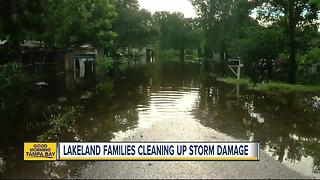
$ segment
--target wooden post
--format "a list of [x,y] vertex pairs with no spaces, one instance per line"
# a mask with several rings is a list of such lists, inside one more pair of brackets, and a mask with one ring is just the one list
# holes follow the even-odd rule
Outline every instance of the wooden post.
[[64,68],[65,72],[72,70],[73,70],[73,64],[74,64],[71,57],[71,53],[69,52],[68,52],[64,54]]
[[73,74],[74,66],[74,62],[70,52],[66,52],[64,55],[64,70],[65,86],[65,90],[68,92],[73,92],[74,88],[74,72]]

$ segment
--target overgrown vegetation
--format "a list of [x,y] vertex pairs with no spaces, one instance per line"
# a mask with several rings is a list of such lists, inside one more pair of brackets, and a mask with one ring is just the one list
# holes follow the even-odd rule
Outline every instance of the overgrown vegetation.
[[1,68],[0,73],[0,96],[2,100],[10,100],[22,98],[25,93],[27,90],[27,79],[20,65],[19,65],[15,63],[9,63]]
[[46,126],[49,128],[45,133],[37,137],[39,141],[58,140],[59,135],[74,123],[77,117],[78,118],[79,117],[81,112],[82,112],[83,107],[79,106],[73,106],[63,107],[59,105],[52,105],[48,107],[48,112],[44,114]]
[[98,93],[109,94],[112,90],[114,86],[114,82],[111,80],[105,80],[101,82],[99,82],[99,83],[96,87]]
[[[8,1],[0,1],[0,40],[6,40],[5,49],[9,61],[21,62],[21,43],[27,40],[33,40],[41,42],[47,47],[55,47],[66,48],[72,45],[90,44],[108,56],[115,56],[120,48],[125,49],[141,48],[152,48],[160,50],[159,57],[174,59],[171,55],[178,57],[180,61],[184,61],[187,50],[197,50],[198,57],[213,58],[213,54],[220,55],[221,74],[224,75],[226,71],[225,62],[230,57],[240,56],[245,65],[245,72],[247,76],[251,74],[252,65],[261,59],[265,59],[273,65],[272,80],[289,82],[293,84],[306,81],[312,83],[313,75],[304,79],[305,75],[309,73],[309,66],[316,65],[320,58],[317,48],[319,46],[318,21],[317,21],[320,8],[320,2],[315,0],[280,1],[276,0],[262,0],[256,1],[240,0],[236,1],[230,0],[221,1],[213,0],[195,0],[191,1],[198,15],[198,18],[185,18],[182,13],[158,12],[151,14],[148,10],[140,9],[138,0],[95,0],[79,1],[75,0],[57,1],[45,0],[31,3],[20,0],[14,0],[15,4]],[[171,53],[172,50],[180,53]],[[133,59],[128,57],[128,61]]]
[[249,89],[256,91],[270,94],[275,93],[287,94],[288,93],[299,93],[312,92],[319,93],[320,91],[320,85],[295,85],[279,82],[272,81],[268,83],[262,83],[255,85],[248,79],[244,79],[226,78],[218,78],[217,80],[228,84],[245,86]]
[[[266,59],[268,64],[272,65],[273,71],[269,72],[271,80],[277,80],[294,84],[305,81],[303,74],[308,73],[307,68],[303,69],[303,65],[296,55],[307,56],[311,52],[315,54],[311,47],[319,46],[318,24],[319,26],[318,16],[320,8],[320,2],[317,0],[305,0],[289,1],[267,0],[252,1],[242,0],[236,1],[228,0],[224,1],[206,0],[191,0],[199,16],[201,26],[205,32],[205,43],[204,45],[206,49],[212,49],[221,55],[222,61],[221,65],[222,67],[229,57],[240,57],[245,66],[245,73],[253,78],[252,66],[261,59]],[[225,68],[221,68],[222,76],[225,72]],[[316,55],[316,59],[320,59],[320,55]],[[283,53],[287,56],[284,59]],[[308,59],[314,59],[309,56]],[[302,70],[298,73],[298,69]]]
[[269,83],[263,83],[253,87],[250,88],[257,91],[259,91],[273,93],[292,93],[309,92],[320,92],[320,86],[318,85],[294,85],[285,83],[277,82],[271,82]]
[[101,75],[107,75],[105,74],[109,73],[113,66],[112,65],[112,61],[111,57],[104,56],[100,54],[99,54],[96,59],[96,65],[97,73]]
[[[191,60],[202,61],[204,70],[210,64],[208,60],[213,60],[219,65],[209,69],[208,75],[219,74],[224,78],[227,74],[226,63],[229,57],[240,57],[244,66],[242,76],[247,76],[252,80],[259,76],[259,84],[255,86],[247,79],[236,80],[228,78],[221,81],[245,85],[254,90],[266,92],[310,92],[319,90],[318,86],[300,85],[294,84],[316,84],[320,82],[320,36],[318,31],[320,7],[320,0],[291,0],[287,1],[273,0],[258,0],[254,1],[242,0],[226,0],[222,1],[214,0],[191,0],[198,17],[194,18],[187,18],[180,12],[158,12],[152,13],[147,10],[139,8],[139,0],[69,0],[57,1],[49,0],[33,1],[14,0],[10,1],[0,1],[0,54],[0,64],[10,63],[2,67],[0,74],[0,88],[1,98],[7,100],[14,97],[18,99],[24,95],[27,89],[27,80],[20,66],[23,62],[22,57],[22,44],[27,41],[36,41],[45,49],[66,49],[73,46],[89,44],[98,50],[99,54],[96,60],[96,71],[105,78],[108,74],[121,74],[131,61],[137,61],[148,48],[149,56],[155,55],[157,59],[185,62]],[[64,128],[73,120],[78,111],[71,107],[67,110],[49,117],[51,129],[47,137]],[[97,91],[107,93],[113,86],[113,82],[106,78],[98,82]],[[257,65],[264,59],[267,65]],[[151,48],[158,52],[150,51]],[[125,53],[119,52],[124,49]]]

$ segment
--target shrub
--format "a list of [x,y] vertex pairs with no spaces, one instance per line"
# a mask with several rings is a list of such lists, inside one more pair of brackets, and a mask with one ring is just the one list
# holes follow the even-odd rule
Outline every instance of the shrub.
[[96,58],[96,62],[97,72],[100,73],[104,73],[104,74],[108,72],[109,72],[112,67],[112,61],[111,57],[101,56],[103,55],[98,55],[97,60]]
[[0,72],[0,91],[1,95],[0,96],[3,98],[17,98],[22,97],[25,93],[27,89],[27,79],[20,65],[13,63],[9,63],[11,64],[4,65]]
[[75,122],[76,118],[78,118],[83,108],[82,106],[76,106],[62,107],[58,105],[52,105],[48,107],[48,113],[45,113],[44,115],[46,119],[46,123],[49,128],[45,133],[39,136],[38,135],[38,140],[41,141],[45,141],[55,139],[57,139],[58,135],[60,134]]
[[[301,52],[297,54],[297,61],[299,66],[298,71],[298,77],[300,82],[311,84],[319,83],[320,78],[319,77],[320,69],[318,64],[320,63],[320,49],[318,48],[311,48],[310,50],[305,53],[301,53]],[[316,66],[316,73],[313,71],[311,71],[311,67],[313,66]]]
[[312,63],[316,63],[320,62],[320,49],[318,48],[311,48],[307,54],[306,53],[306,58],[308,62]]
[[106,80],[99,82],[96,87],[97,91],[101,93],[108,93],[112,91],[110,90],[112,90],[114,86],[114,82],[111,80]]
[[179,51],[178,51],[171,49],[169,50],[156,50],[158,51],[157,56],[157,58],[155,59],[164,60],[175,61],[179,61]]

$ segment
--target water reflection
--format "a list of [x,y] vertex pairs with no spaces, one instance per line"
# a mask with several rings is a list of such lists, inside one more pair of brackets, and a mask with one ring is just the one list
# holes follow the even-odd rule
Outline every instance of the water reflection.
[[199,97],[195,111],[197,119],[205,125],[213,128],[223,133],[236,137],[248,140],[254,140],[259,141],[262,149],[279,161],[291,168],[303,174],[316,177],[319,177],[320,143],[319,139],[320,135],[319,129],[320,127],[320,111],[314,108],[313,95],[299,95],[295,94],[286,96],[282,95],[272,96],[249,92],[242,89],[240,100],[236,101],[233,96],[228,93],[232,87],[220,84],[211,86],[203,85],[200,92]]
[[81,105],[83,109],[77,119],[60,134],[56,137],[55,141],[109,141],[120,136],[125,136],[128,132],[133,131],[137,128],[147,128],[156,122],[168,118],[191,118],[200,122],[204,125],[231,136],[242,139],[260,141],[261,147],[271,156],[295,170],[304,174],[319,177],[320,171],[320,122],[319,95],[305,94],[301,95],[297,94],[272,96],[250,92],[238,86],[229,86],[217,82],[210,78],[211,69],[200,65],[168,63],[160,63],[141,66],[135,66],[120,73],[112,79],[97,77],[88,81],[84,80],[74,84],[75,80],[71,75],[62,81],[62,85],[57,87],[68,90],[64,92],[52,90],[50,96],[35,97],[31,96],[22,104],[7,113],[1,112],[1,119],[6,119],[1,122],[1,140],[3,144],[0,149],[0,177],[21,177],[35,178],[44,177],[51,178],[74,177],[89,162],[41,162],[37,163],[23,162],[22,151],[23,141],[35,141],[39,135],[48,130],[43,124],[45,120],[43,114],[47,112],[47,107],[53,104],[65,109],[69,107]]

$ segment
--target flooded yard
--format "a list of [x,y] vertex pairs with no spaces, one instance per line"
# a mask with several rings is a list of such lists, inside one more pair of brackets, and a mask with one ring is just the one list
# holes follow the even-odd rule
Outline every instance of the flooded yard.
[[[8,107],[6,111],[1,110],[0,123],[1,144],[0,151],[0,177],[49,178],[62,178],[78,176],[82,169],[94,162],[66,162],[62,161],[50,162],[23,162],[23,142],[29,142],[42,140],[53,141],[110,141],[124,137],[138,129],[148,128],[157,122],[167,119],[175,118],[184,119],[190,119],[226,135],[242,140],[259,141],[261,149],[276,160],[293,170],[305,176],[320,178],[320,94],[286,94],[268,95],[247,90],[242,87],[238,87],[221,83],[205,75],[208,68],[198,64],[182,64],[169,62],[144,65],[137,65],[122,71],[115,77],[103,78],[97,77],[75,83],[74,79],[66,77],[50,83],[48,91],[41,94],[35,94],[25,98],[21,104]],[[69,122],[67,127],[62,129],[58,126],[49,122],[58,118],[70,119],[74,121],[62,121],[61,123]]]

